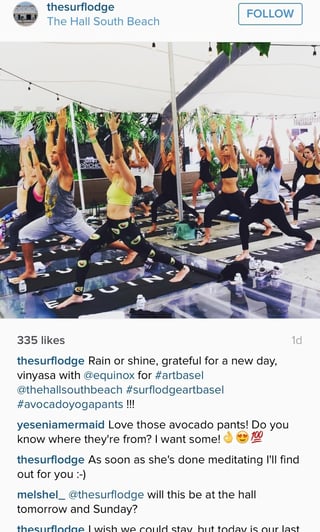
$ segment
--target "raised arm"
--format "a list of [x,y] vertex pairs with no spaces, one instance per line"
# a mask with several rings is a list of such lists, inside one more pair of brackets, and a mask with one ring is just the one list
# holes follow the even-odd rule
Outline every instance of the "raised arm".
[[138,140],[134,138],[133,143],[138,161],[140,161],[143,157],[147,162],[149,166],[150,162],[145,153],[141,147]]
[[320,153],[318,141],[318,137],[317,130],[316,126],[314,126],[314,150],[315,160],[317,164],[320,164]]
[[38,157],[38,156],[35,149],[34,143],[31,137],[29,135],[28,140],[28,148],[31,158],[32,164],[35,170],[36,174],[37,182],[35,188],[38,195],[43,196],[46,186],[46,180],[43,174]]
[[277,139],[275,131],[275,121],[274,117],[272,117],[271,124],[271,136],[274,152],[274,156],[275,166],[278,170],[282,168],[282,163],[280,150],[280,146]]
[[304,164],[305,160],[304,156],[297,150],[293,142],[292,141],[291,135],[289,130],[287,130],[287,135],[290,142],[289,143],[289,148],[294,154],[297,160],[303,164]]
[[119,169],[120,173],[123,178],[125,182],[124,188],[128,193],[134,195],[136,188],[136,181],[132,173],[127,165],[123,156],[123,147],[120,135],[118,129],[120,124],[120,120],[118,115],[111,114],[107,122],[111,133],[112,139],[112,150],[113,156],[116,162]]
[[160,154],[162,162],[163,165],[166,166],[167,162],[166,154],[165,149],[165,142],[166,136],[163,134],[161,134],[160,139]]
[[243,133],[242,128],[240,124],[239,123],[236,127],[236,133],[242,154],[245,159],[251,168],[255,169],[257,165],[256,161],[248,152],[243,140]]
[[230,116],[226,116],[225,127],[227,144],[230,146],[230,161],[232,166],[237,166],[238,164],[237,155],[234,146],[233,138],[231,128],[231,121]]
[[110,178],[111,177],[110,170],[110,165],[106,158],[106,156],[96,137],[99,128],[95,128],[93,124],[92,123],[88,123],[86,124],[87,128],[87,131],[89,139],[92,144],[93,149],[97,159],[99,162],[106,177]]
[[54,167],[51,163],[51,155],[54,145],[54,135],[56,128],[56,120],[53,119],[46,124],[46,131],[47,135],[46,146],[46,155],[47,161],[51,168],[53,169]]
[[69,188],[68,183],[70,186],[70,180],[74,181],[73,180],[73,171],[68,158],[66,150],[66,139],[65,132],[66,134],[67,115],[66,108],[62,108],[57,114],[58,131],[57,144],[57,152],[59,157],[60,171],[60,177],[65,185]]
[[32,170],[32,166],[30,157],[29,156],[28,137],[22,137],[19,142],[20,146],[20,163],[22,168],[23,166],[24,174],[24,188],[27,189],[33,184]]
[[213,147],[215,154],[221,162],[223,162],[222,159],[221,148],[218,142],[217,137],[217,125],[215,121],[211,119],[210,124],[212,139]]
[[199,155],[201,156],[201,151],[200,151],[202,146],[205,148],[206,152],[206,159],[210,162],[212,159],[211,151],[207,143],[204,139],[202,134],[200,133],[199,132],[198,137],[197,147]]

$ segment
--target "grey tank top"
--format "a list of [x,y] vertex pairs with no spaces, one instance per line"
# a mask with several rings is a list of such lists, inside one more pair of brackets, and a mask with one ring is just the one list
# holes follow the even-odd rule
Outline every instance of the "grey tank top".
[[59,223],[76,215],[77,209],[74,203],[74,188],[70,191],[64,191],[59,185],[58,174],[56,171],[47,181],[45,197],[45,213],[49,224]]

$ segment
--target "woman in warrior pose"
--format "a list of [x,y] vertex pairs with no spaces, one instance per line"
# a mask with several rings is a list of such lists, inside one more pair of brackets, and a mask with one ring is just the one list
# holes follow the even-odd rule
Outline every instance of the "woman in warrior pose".
[[293,192],[292,196],[293,198],[293,225],[297,225],[298,221],[299,201],[304,198],[314,195],[320,197],[320,153],[318,143],[317,131],[315,126],[314,131],[314,141],[313,145],[305,146],[303,153],[299,152],[291,140],[290,133],[287,131],[290,142],[289,148],[293,151],[297,160],[302,164],[304,168],[303,173],[305,180],[304,184],[297,192]]
[[[160,154],[164,168],[162,172],[161,188],[161,192],[151,205],[151,218],[152,224],[148,233],[152,233],[156,231],[157,227],[157,213],[158,207],[166,203],[171,200],[176,204],[178,203],[177,190],[176,172],[174,140],[172,136],[172,144],[171,149],[166,155],[164,144],[165,136],[161,134],[160,143]],[[198,225],[202,225],[202,218],[198,212],[193,208],[189,207],[185,201],[182,201],[183,210],[193,215],[197,220]]]
[[61,309],[75,303],[82,303],[85,282],[90,266],[90,257],[105,244],[110,245],[119,239],[125,243],[128,247],[146,258],[151,258],[155,261],[164,263],[178,269],[177,273],[171,278],[169,282],[181,282],[191,269],[172,256],[153,247],[143,237],[130,212],[130,208],[136,188],[136,181],[125,161],[123,155],[123,148],[118,129],[120,123],[119,116],[111,115],[108,122],[112,137],[112,153],[109,163],[96,138],[96,131],[93,126],[88,125],[88,133],[98,159],[106,176],[110,179],[111,183],[107,191],[107,220],[85,243],[80,250],[76,271],[76,283],[72,295],[55,308]]
[[243,194],[239,189],[238,184],[238,176],[239,166],[238,159],[232,136],[230,116],[227,116],[225,126],[226,144],[219,145],[216,134],[217,126],[215,121],[211,121],[211,130],[214,150],[221,164],[221,190],[205,209],[204,218],[205,235],[203,239],[198,245],[203,246],[210,242],[210,230],[212,221],[221,211],[226,210],[238,214],[241,218],[248,212],[248,206]]
[[279,199],[279,193],[282,164],[279,145],[275,134],[274,119],[272,119],[271,136],[273,147],[267,146],[263,146],[258,149],[254,158],[248,153],[243,140],[243,135],[241,125],[237,126],[237,135],[243,156],[251,167],[257,171],[257,190],[258,201],[240,221],[240,235],[242,246],[242,253],[236,257],[236,260],[243,260],[249,258],[249,226],[252,222],[267,218],[274,222],[282,232],[289,236],[296,237],[306,241],[304,251],[312,251],[316,243],[316,239],[310,234],[300,229],[293,229],[289,223]]

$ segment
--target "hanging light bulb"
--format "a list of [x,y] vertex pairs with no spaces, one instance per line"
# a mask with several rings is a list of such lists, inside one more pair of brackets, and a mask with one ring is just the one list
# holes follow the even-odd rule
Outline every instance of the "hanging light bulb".
[[29,82],[28,89],[30,92],[31,88],[31,82]]
[[212,45],[210,41],[208,47],[208,52],[211,53],[212,53]]
[[152,42],[152,48],[155,48],[156,47],[156,43],[154,42]]
[[317,55],[316,46],[317,45],[312,45],[313,47],[313,54],[311,55],[316,56]]

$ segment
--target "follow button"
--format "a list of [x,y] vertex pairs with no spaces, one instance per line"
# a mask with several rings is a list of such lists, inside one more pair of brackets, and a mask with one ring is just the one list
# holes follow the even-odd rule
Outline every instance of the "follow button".
[[303,5],[300,3],[238,3],[238,25],[303,25]]

